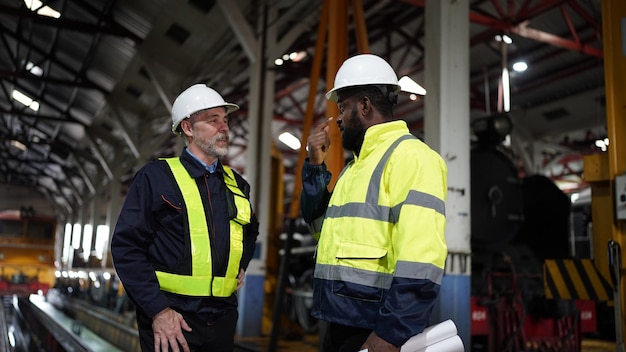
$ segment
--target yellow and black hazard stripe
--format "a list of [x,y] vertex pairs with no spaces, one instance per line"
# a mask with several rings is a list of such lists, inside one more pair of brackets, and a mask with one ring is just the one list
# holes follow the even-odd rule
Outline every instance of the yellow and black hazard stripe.
[[613,301],[613,290],[612,286],[599,272],[593,263],[590,259],[561,259],[559,260],[546,260],[544,263],[544,288],[547,299],[563,299],[567,300],[572,299],[602,301]]

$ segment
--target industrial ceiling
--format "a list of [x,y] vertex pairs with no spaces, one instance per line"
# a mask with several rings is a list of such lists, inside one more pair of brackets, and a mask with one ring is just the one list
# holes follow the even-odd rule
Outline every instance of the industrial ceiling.
[[[136,170],[151,158],[178,155],[182,143],[169,132],[171,103],[178,93],[195,82],[206,83],[243,108],[231,116],[232,147],[227,162],[245,174],[250,121],[258,115],[250,109],[250,43],[260,43],[270,30],[275,32],[280,45],[264,50],[263,64],[275,80],[272,132],[276,147],[283,155],[287,181],[293,178],[298,154],[276,139],[280,131],[289,131],[300,137],[310,83],[312,57],[326,54],[314,51],[323,1],[271,0],[244,1],[240,0],[47,0],[29,8],[30,0],[0,0],[0,183],[31,187],[57,205],[60,214],[69,215],[88,198],[107,189],[113,180],[127,184]],[[472,120],[498,111],[498,82],[503,66],[502,47],[494,38],[506,34],[513,40],[506,48],[507,65],[523,58],[529,65],[524,73],[511,72],[511,107],[517,151],[526,160],[526,171],[545,173],[557,181],[572,180],[575,188],[581,186],[581,156],[601,151],[593,143],[606,136],[600,0],[471,0],[470,5],[470,95]],[[363,8],[371,52],[387,58],[400,76],[406,75],[423,84],[424,56],[424,0],[354,0],[349,2]],[[415,135],[422,135],[423,101],[402,96],[396,114],[407,121]],[[315,119],[323,118],[325,109],[324,92],[326,86],[322,74],[315,105]],[[357,53],[353,21],[350,16],[350,55]],[[287,60],[278,67],[274,60],[292,52],[301,53],[297,60]],[[47,7],[59,12],[58,18],[41,15],[41,10]],[[26,105],[17,101],[15,90],[31,99]],[[266,14],[271,11],[276,15],[269,20]]]

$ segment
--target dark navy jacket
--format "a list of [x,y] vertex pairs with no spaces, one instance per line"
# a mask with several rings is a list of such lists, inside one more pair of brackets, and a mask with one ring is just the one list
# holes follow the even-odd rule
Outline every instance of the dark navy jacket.
[[[136,173],[127,194],[111,240],[111,252],[116,270],[130,299],[146,316],[153,317],[168,306],[180,312],[196,313],[209,322],[215,320],[225,312],[237,308],[236,294],[226,298],[186,296],[160,291],[154,268],[168,268],[175,272],[190,271],[188,220],[182,195],[165,160],[154,160],[143,167]],[[207,218],[212,253],[213,275],[224,276],[227,267],[229,251],[229,219],[235,218],[236,212],[233,196],[223,181],[223,167],[219,160],[214,173],[210,173],[184,149],[179,159],[196,182],[200,192]],[[244,227],[244,248],[240,266],[245,270],[253,256],[258,230],[258,219],[253,215],[250,223]],[[250,185],[236,172],[235,177],[242,192],[249,198]]]

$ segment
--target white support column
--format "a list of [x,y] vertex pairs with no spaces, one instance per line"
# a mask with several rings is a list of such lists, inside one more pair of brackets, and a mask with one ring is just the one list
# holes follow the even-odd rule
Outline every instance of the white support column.
[[225,11],[229,10],[230,14],[227,18],[235,31],[250,60],[250,87],[248,103],[249,140],[246,158],[247,162],[245,177],[251,185],[251,197],[252,205],[260,223],[256,252],[247,270],[245,284],[239,292],[239,318],[237,328],[237,335],[244,336],[260,336],[263,313],[265,276],[266,272],[265,268],[267,245],[269,217],[271,150],[272,135],[271,130],[271,123],[273,115],[274,83],[274,77],[272,72],[266,68],[265,52],[269,51],[276,46],[276,30],[274,25],[264,29],[265,24],[262,18],[267,10],[267,23],[271,23],[277,14],[274,7],[261,4],[258,33],[262,33],[263,37],[255,38],[251,36],[252,32],[236,13],[229,2],[221,0],[220,4]]
[[446,202],[446,239],[449,251],[439,300],[433,316],[433,323],[451,318],[456,324],[467,351],[470,347],[470,282],[471,276],[470,247],[470,158],[469,49],[469,0],[427,0],[425,7],[425,83],[428,93],[425,97],[425,142],[441,154],[448,166],[448,194]]

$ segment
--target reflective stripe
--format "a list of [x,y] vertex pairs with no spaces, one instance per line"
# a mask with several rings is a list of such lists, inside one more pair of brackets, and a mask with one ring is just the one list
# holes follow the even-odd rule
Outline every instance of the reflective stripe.
[[350,267],[317,263],[315,267],[314,277],[318,279],[333,280],[348,282],[372,287],[376,287],[386,289],[390,289],[393,278],[393,275],[385,273],[372,271]]
[[251,217],[251,207],[249,202],[243,193],[238,187],[233,171],[224,165],[223,167],[225,173],[224,178],[225,183],[228,188],[234,195],[235,206],[237,210],[237,214],[235,219],[229,221],[230,227],[230,241],[229,258],[225,277],[214,277],[212,288],[212,292],[213,296],[222,297],[227,297],[234,293],[238,282],[237,277],[239,273],[240,262],[243,254],[243,225],[249,224]]
[[230,241],[229,259],[225,277],[212,277],[212,262],[209,235],[204,208],[196,182],[189,174],[178,158],[165,158],[172,172],[183,197],[188,219],[191,253],[192,275],[183,275],[159,271],[155,271],[162,290],[185,295],[196,296],[207,296],[228,297],[236,290],[239,265],[243,252],[243,225],[250,223],[251,209],[249,201],[238,187],[232,170],[224,165],[224,181],[229,190],[233,193],[237,210],[236,218],[229,221],[230,227]]
[[430,263],[411,262],[405,261],[398,261],[396,265],[395,277],[400,277],[412,279],[426,279],[431,281],[437,284],[441,284],[442,279],[443,275],[443,269],[436,266]]
[[[382,176],[388,160],[395,149],[402,141],[410,139],[417,139],[412,135],[403,135],[393,142],[382,157],[374,170],[372,175],[370,181],[366,195],[366,204],[378,204],[378,200],[380,187]],[[383,220],[387,218],[379,218]]]
[[343,281],[371,287],[376,287],[385,289],[389,289],[394,277],[429,280],[440,285],[442,281],[443,273],[443,269],[429,263],[423,263],[403,261],[397,261],[395,274],[390,274],[337,265],[321,264],[318,263],[315,267],[314,277],[319,279]]
[[391,211],[394,221],[391,222],[395,223],[399,217],[399,213],[403,205],[414,205],[435,210],[437,212],[445,216],[445,202],[437,197],[430,194],[414,190],[410,190],[405,201],[393,207]]
[[354,202],[345,204],[338,206],[332,205],[327,208],[326,214],[326,218],[352,217],[358,217],[366,219],[385,221],[395,224],[399,218],[399,213],[403,205],[410,204],[432,209],[445,216],[445,205],[444,201],[432,195],[414,190],[410,190],[406,198],[403,202],[396,205],[391,209],[387,206],[378,205],[379,192],[382,176],[387,162],[392,153],[399,143],[408,139],[414,139],[415,137],[411,135],[404,135],[397,139],[387,150],[375,168],[368,186],[365,203],[358,203]]
[[360,217],[360,218],[390,222],[394,222],[390,216],[391,212],[390,207],[385,206],[352,202],[339,206],[328,206],[326,214],[326,218],[355,217]]

